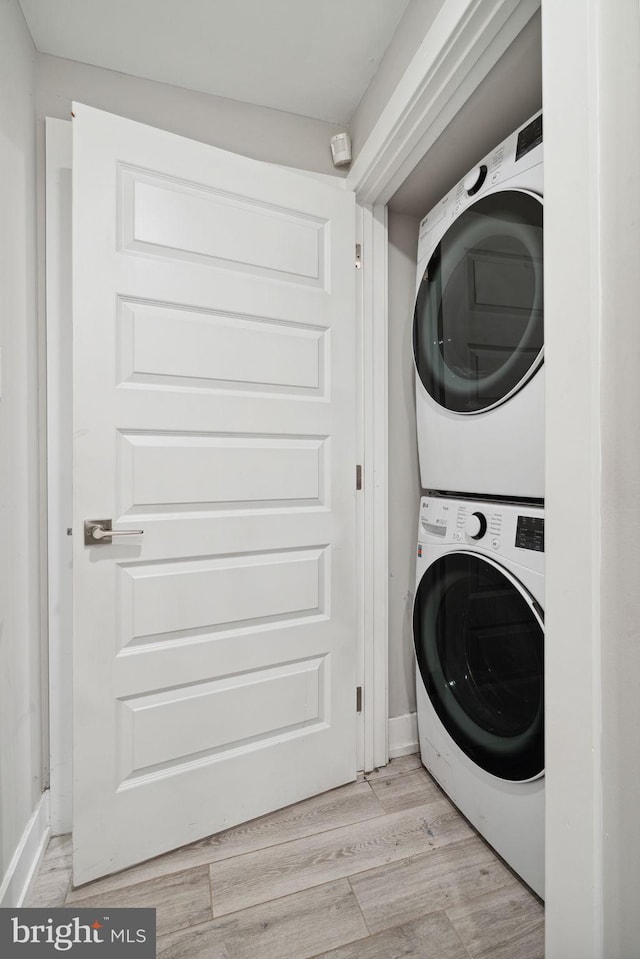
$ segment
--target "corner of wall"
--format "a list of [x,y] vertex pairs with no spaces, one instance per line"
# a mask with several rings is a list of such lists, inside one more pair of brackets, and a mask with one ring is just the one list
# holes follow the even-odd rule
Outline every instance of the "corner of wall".
[[0,903],[15,904],[27,879],[30,862],[41,842],[49,804],[42,798],[44,738],[43,728],[40,575],[41,555],[39,413],[39,348],[37,314],[36,158],[35,110],[36,50],[17,0],[5,0],[0,6],[0,169],[0,203],[5,228],[0,236],[0,287],[3,291],[3,310],[0,316],[0,345],[2,349],[2,394],[0,400],[0,501],[6,506],[0,513],[0,827]]

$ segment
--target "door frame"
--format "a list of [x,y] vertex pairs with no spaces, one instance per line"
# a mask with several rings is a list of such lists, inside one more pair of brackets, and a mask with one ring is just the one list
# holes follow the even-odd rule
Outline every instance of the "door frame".
[[71,234],[71,184],[72,134],[70,121],[45,118],[45,306],[46,340],[47,568],[50,765],[49,774],[51,830],[53,835],[71,832],[72,814],[72,541],[69,533],[72,521],[72,435],[71,426],[72,404],[71,378],[72,358]]
[[[355,160],[343,186],[355,192],[357,204],[356,234],[364,252],[358,282],[359,453],[363,467],[363,488],[358,507],[358,668],[364,695],[358,735],[358,767],[368,771],[388,763],[388,433],[387,410],[388,355],[387,344],[387,202],[460,109],[469,96],[540,7],[540,0],[445,0],[441,8]],[[48,622],[51,749],[52,832],[67,832],[71,829],[70,744],[65,749],[66,714],[64,680],[71,675],[67,644],[61,628],[60,611],[50,607]],[[60,475],[60,392],[47,396],[48,508],[49,542],[43,544],[50,585],[59,583],[63,567],[61,542],[70,519],[56,496],[52,477]],[[54,247],[48,248],[46,307],[48,378],[59,375],[62,361],[60,336],[64,331],[64,298],[49,271],[52,249],[56,249],[55,209],[48,209],[47,234]],[[50,164],[62,161],[64,132],[52,133],[52,124],[67,127],[67,139],[72,135],[69,121],[47,119],[47,178]],[[63,268],[59,246],[50,269]]]

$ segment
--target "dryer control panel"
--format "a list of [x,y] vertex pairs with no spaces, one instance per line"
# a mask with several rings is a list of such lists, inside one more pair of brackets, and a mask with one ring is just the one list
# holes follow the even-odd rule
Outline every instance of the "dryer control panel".
[[425,246],[434,246],[426,237],[444,219],[448,222],[456,218],[465,207],[476,200],[481,194],[498,188],[506,189],[511,178],[518,176],[518,189],[528,189],[538,192],[542,191],[542,172],[535,173],[530,177],[523,175],[527,170],[539,168],[542,161],[542,114],[539,112],[477,163],[421,221],[419,235],[418,262],[425,256]]

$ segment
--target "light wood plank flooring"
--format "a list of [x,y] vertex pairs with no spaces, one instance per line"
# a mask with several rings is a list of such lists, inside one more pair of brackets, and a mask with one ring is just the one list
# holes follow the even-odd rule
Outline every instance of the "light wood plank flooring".
[[151,906],[157,908],[158,956],[169,959],[391,959],[541,959],[544,954],[544,913],[540,901],[515,877],[461,817],[414,756],[403,757],[353,783],[80,888],[72,889],[70,837],[52,838],[26,906]]

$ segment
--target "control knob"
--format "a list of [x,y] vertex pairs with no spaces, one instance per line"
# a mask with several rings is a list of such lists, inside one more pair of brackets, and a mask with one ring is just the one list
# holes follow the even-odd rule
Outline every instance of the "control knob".
[[479,512],[475,512],[467,517],[465,524],[465,531],[468,536],[475,540],[478,540],[482,538],[486,532],[487,528],[487,521],[485,516]]
[[472,169],[463,180],[463,187],[469,197],[475,195],[481,188],[486,178],[487,172],[487,166],[483,164]]

